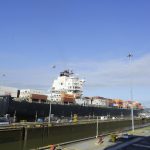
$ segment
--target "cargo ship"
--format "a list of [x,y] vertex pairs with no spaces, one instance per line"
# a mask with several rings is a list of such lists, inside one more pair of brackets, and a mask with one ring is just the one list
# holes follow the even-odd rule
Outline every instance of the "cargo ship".
[[70,70],[66,70],[61,72],[57,79],[52,84],[51,92],[47,94],[42,91],[35,90],[31,89],[25,89],[19,90],[15,88],[7,87],[0,87],[0,115],[4,115],[8,114],[11,117],[15,117],[17,121],[24,120],[30,121],[34,121],[38,118],[48,118],[50,111],[53,116],[60,117],[70,117],[75,114],[79,116],[107,116],[111,117],[113,116],[118,117],[122,116],[126,117],[130,116],[132,106],[134,109],[134,115],[136,116],[144,110],[140,102],[134,101],[135,102],[129,101],[124,101],[120,99],[111,99],[98,96],[91,97],[87,97],[83,96],[83,87],[85,80],[81,79]]

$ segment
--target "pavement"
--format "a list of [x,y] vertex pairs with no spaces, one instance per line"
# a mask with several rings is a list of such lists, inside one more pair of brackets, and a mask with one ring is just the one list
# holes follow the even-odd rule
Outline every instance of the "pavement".
[[[136,136],[137,137],[131,140],[127,139],[127,141],[126,142],[122,142],[120,141],[116,143],[110,142],[110,135],[108,136],[103,137],[103,140],[104,142],[100,144],[98,141],[100,141],[97,138],[84,141],[78,142],[79,143],[74,143],[62,146],[61,148],[63,148],[60,150],[105,150],[103,149],[110,150],[118,150],[116,149],[123,150],[150,150],[150,126],[144,128],[135,130],[134,132],[130,131],[125,134],[132,135]],[[125,133],[120,133],[120,137],[121,136]]]
[[62,150],[102,150],[107,147],[112,145],[116,143],[113,143],[109,142],[109,138],[110,139],[107,135],[107,137],[104,137],[103,141],[105,141],[101,144],[97,142],[99,142],[99,140],[95,138],[96,139],[92,139],[87,141],[83,141],[79,143],[76,143],[63,146]]

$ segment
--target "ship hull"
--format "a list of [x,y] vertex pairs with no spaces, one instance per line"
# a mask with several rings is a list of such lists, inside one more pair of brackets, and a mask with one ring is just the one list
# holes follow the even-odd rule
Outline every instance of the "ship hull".
[[[1,98],[0,105],[0,114],[2,115],[9,114],[13,117],[15,115],[18,121],[21,120],[25,120],[32,121],[36,119],[34,118],[44,118],[49,116],[49,110],[50,106],[49,104],[37,103],[31,103],[24,101],[20,102],[20,101],[11,100],[13,99],[10,97],[4,97],[3,100]],[[119,116],[123,115],[124,117],[126,116],[130,116],[131,112],[131,110],[129,109],[125,109],[109,108],[105,108],[88,106],[72,105],[52,104],[51,105],[51,113],[55,115],[54,116],[60,117],[64,116],[65,117],[69,117],[74,114],[76,114],[79,116],[87,116],[91,115],[100,116],[104,116],[108,115],[113,116]],[[136,116],[143,110],[134,110],[134,115]]]

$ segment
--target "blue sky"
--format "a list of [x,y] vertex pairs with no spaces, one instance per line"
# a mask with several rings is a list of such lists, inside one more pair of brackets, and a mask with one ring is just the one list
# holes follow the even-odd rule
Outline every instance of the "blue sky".
[[[144,105],[149,106],[150,94],[149,95],[150,87],[150,68],[150,21],[149,17],[150,11],[150,0],[126,0],[122,1],[118,0],[46,0],[28,0],[24,1],[10,0],[0,1],[0,76],[1,74],[0,82],[3,84],[20,88],[31,88],[46,89],[50,88],[52,80],[56,78],[60,71],[67,68],[72,69],[78,74],[86,79],[84,90],[84,95],[98,95],[113,98],[129,99],[129,82],[131,75],[133,82],[134,99],[141,101]],[[129,67],[129,63],[126,57],[129,52],[133,53],[134,57],[132,63]],[[50,67],[55,64],[58,67],[54,70]],[[2,77],[5,72],[6,76]]]

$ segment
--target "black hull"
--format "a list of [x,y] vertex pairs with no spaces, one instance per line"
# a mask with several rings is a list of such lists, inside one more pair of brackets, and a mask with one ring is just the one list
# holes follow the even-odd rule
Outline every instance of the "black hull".
[[[49,111],[50,105],[48,104],[36,103],[22,102],[12,100],[12,98],[10,97],[4,97],[3,100],[0,101],[0,114],[2,115],[6,114],[10,114],[10,116],[14,116],[15,113],[17,119],[20,120],[24,119],[27,120],[35,120],[36,114],[37,116],[37,118],[41,118],[48,117],[49,115]],[[98,116],[104,116],[108,115],[113,116],[122,116],[120,115],[126,116],[130,116],[131,112],[131,110],[130,109],[126,109],[108,108],[94,107],[88,106],[70,105],[52,104],[51,105],[51,113],[55,116],[61,117],[62,116],[66,117],[70,117],[71,115],[76,114],[79,116],[87,116],[95,114],[93,115]],[[136,116],[143,110],[134,110],[134,115]]]

